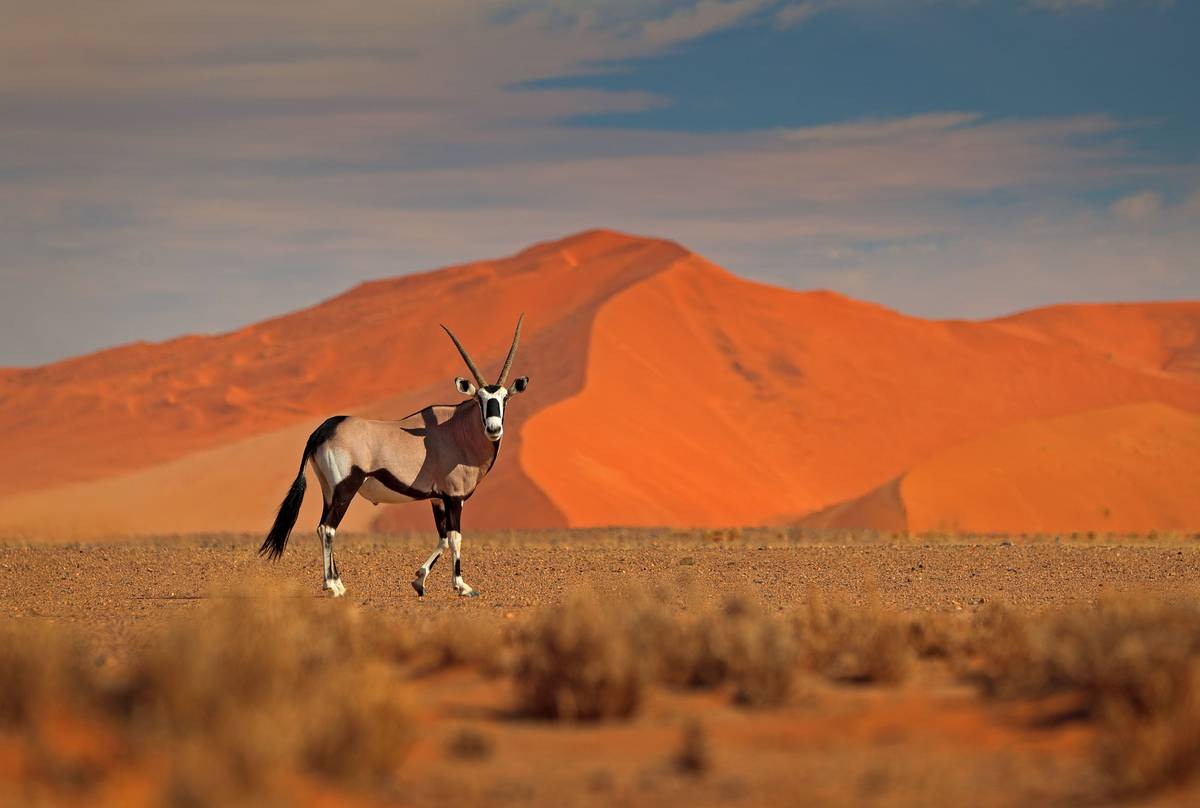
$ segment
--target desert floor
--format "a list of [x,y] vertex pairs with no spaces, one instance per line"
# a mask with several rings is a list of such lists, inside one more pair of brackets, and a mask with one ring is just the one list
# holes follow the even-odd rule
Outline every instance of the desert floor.
[[[87,544],[0,542],[0,622],[10,637],[73,637],[85,651],[83,667],[115,680],[178,626],[255,615],[267,600],[328,626],[334,646],[361,642],[345,635],[347,613],[369,619],[370,630],[408,638],[393,678],[407,705],[405,739],[371,782],[286,769],[214,797],[206,780],[176,765],[172,739],[150,749],[131,739],[141,729],[106,730],[112,713],[73,709],[52,692],[45,717],[20,702],[0,710],[0,799],[53,803],[194,804],[242,798],[305,804],[436,804],[442,802],[518,804],[931,804],[1004,805],[1133,802],[1184,804],[1200,796],[1188,775],[1138,776],[1115,787],[1098,748],[1103,730],[1067,685],[1018,690],[1005,698],[969,674],[981,649],[949,651],[930,634],[951,635],[997,607],[1035,626],[1046,615],[1113,602],[1195,603],[1200,595],[1200,541],[1195,537],[899,537],[778,531],[594,531],[465,535],[464,577],[483,594],[470,600],[453,595],[448,557],[433,569],[429,595],[419,600],[407,582],[435,543],[430,537],[338,536],[336,554],[347,596],[334,602],[320,592],[320,552],[314,535],[299,530],[279,563],[258,559],[255,536],[175,537]],[[672,622],[720,612],[731,598],[750,606],[767,626],[832,605],[903,631],[905,658],[897,675],[875,675],[876,662],[823,676],[810,667],[764,704],[742,705],[730,680],[699,687],[649,678],[633,714],[578,722],[534,716],[522,703],[522,659],[538,626],[553,625],[555,614],[585,600],[600,616],[636,606]],[[41,691],[4,667],[32,670],[26,658],[0,660],[6,687],[31,703]],[[299,696],[291,710],[310,709]]]

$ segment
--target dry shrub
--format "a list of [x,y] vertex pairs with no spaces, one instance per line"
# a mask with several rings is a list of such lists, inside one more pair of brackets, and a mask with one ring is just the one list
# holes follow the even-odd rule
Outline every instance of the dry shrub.
[[791,631],[783,621],[771,617],[746,598],[729,598],[719,610],[706,613],[684,629],[682,637],[673,638],[666,662],[672,667],[666,672],[668,679],[691,686],[710,687],[728,683],[734,686],[735,698],[739,703],[754,707],[778,705],[786,701],[792,691],[798,658],[798,650]]
[[594,596],[576,594],[560,605],[543,611],[533,621],[516,664],[515,679],[520,710],[525,715],[542,718],[572,720],[591,720],[628,717],[640,706],[650,667],[642,648],[637,647],[638,632],[633,626],[636,610],[620,605],[606,611],[600,608]]
[[0,626],[0,728],[32,728],[37,716],[50,707],[67,708],[81,702],[86,703],[95,689],[95,678],[92,668],[86,664],[81,647],[69,633],[37,627],[10,623]]
[[904,680],[910,667],[911,651],[909,636],[904,621],[898,616],[887,613],[874,604],[861,608],[825,604],[819,597],[811,596],[807,610],[795,617],[795,630],[800,644],[802,661],[807,668],[834,681],[861,683],[895,683]]
[[1099,770],[1110,775],[1112,788],[1119,794],[1138,794],[1190,781],[1200,768],[1200,666],[1193,660],[1189,666],[1169,666],[1157,674],[1155,703],[1138,706],[1115,698],[1104,706],[1101,732],[1095,750]]
[[496,676],[507,672],[512,664],[504,641],[503,626],[492,620],[481,619],[473,613],[448,616],[434,625],[427,640],[434,655],[433,665],[437,668],[447,668],[459,666],[473,666],[488,675]]
[[0,721],[35,734],[50,712],[68,713],[110,728],[131,760],[164,762],[170,771],[166,801],[176,804],[214,804],[269,790],[276,773],[293,772],[343,783],[375,786],[390,777],[410,745],[409,717],[395,663],[409,651],[393,629],[342,605],[275,598],[263,600],[229,601],[169,627],[130,660],[122,674],[102,681],[77,647],[53,631],[36,643],[9,642],[5,635],[0,652],[0,682],[14,686],[0,697]]
[[140,737],[148,739],[203,738],[219,749],[235,780],[250,784],[260,770],[282,766],[315,773],[336,781],[372,782],[388,776],[409,745],[408,712],[392,662],[407,651],[390,629],[343,605],[269,599],[262,601],[232,601],[214,608],[208,616],[178,625],[136,660],[116,697]]
[[1104,603],[1093,609],[1079,608],[1031,619],[1006,609],[994,609],[983,615],[979,628],[979,666],[974,676],[987,694],[1000,697],[1043,697],[1061,693],[1078,694],[1080,714],[1098,721],[1097,762],[1117,793],[1145,792],[1192,778],[1200,767],[1200,610],[1193,606],[1125,601]]
[[964,613],[951,613],[935,612],[921,615],[910,620],[907,625],[907,644],[917,657],[924,659],[939,659],[958,662],[972,645],[972,637],[974,625],[970,617]]

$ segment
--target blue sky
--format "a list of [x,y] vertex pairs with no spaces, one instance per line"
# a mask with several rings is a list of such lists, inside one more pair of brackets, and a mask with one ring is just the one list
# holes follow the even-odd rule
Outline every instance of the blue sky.
[[1200,73],[1200,5],[1128,3],[1049,10],[1014,2],[979,2],[831,8],[793,25],[779,22],[780,12],[768,9],[740,24],[648,58],[599,66],[595,74],[537,81],[537,87],[588,87],[614,91],[647,91],[671,101],[648,109],[575,117],[576,125],[707,132],[827,124],[849,119],[898,117],[936,110],[974,110],[992,118],[1104,114],[1149,124],[1135,133],[1136,141],[1156,155],[1195,161],[1200,147],[1200,103],[1196,103]]
[[1200,59],[1191,45],[1200,29],[1200,5],[1179,0],[698,0],[364,2],[336,9],[315,1],[284,4],[114,2],[87,12],[65,2],[24,4],[0,34],[0,365],[34,364],[126,341],[222,330],[313,303],[359,281],[508,253],[531,243],[598,226],[674,238],[741,275],[798,289],[830,288],[926,317],[985,317],[1058,301],[1200,298]]

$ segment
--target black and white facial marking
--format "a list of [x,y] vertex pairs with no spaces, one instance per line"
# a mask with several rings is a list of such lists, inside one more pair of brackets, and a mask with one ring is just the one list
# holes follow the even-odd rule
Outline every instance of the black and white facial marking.
[[464,378],[459,377],[455,379],[456,386],[461,394],[478,398],[484,431],[488,439],[496,443],[503,437],[503,422],[508,398],[524,391],[528,384],[528,377],[520,377],[514,381],[511,387],[496,385],[487,385],[477,388]]

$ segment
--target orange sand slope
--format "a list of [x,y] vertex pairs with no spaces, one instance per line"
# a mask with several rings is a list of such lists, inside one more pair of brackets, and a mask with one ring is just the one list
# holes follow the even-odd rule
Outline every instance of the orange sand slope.
[[1155,403],[1088,411],[1063,417],[1023,422],[977,437],[915,466],[897,482],[893,481],[853,501],[833,507],[804,521],[810,526],[851,527],[871,522],[913,532],[942,531],[969,532],[1071,531],[1134,532],[1148,529],[1200,531],[1200,416]]
[[[683,249],[667,242],[596,231],[528,249],[513,257],[365,284],[310,309],[214,337],[186,337],[154,345],[137,344],[0,377],[0,421],[11,438],[9,463],[0,469],[0,532],[84,536],[137,532],[264,529],[295,470],[306,435],[329,414],[342,413],[398,418],[427,404],[458,401],[452,379],[468,372],[437,323],[446,321],[466,344],[481,367],[496,373],[520,311],[527,314],[516,371],[535,379],[531,391],[512,405],[501,461],[471,505],[474,525],[550,526],[567,524],[553,504],[525,477],[517,461],[523,422],[531,413],[582,386],[591,314],[608,296],[687,255]],[[432,525],[427,507],[390,508],[391,525]],[[360,502],[350,510],[346,526],[363,527],[386,511]],[[310,493],[302,519],[311,523],[319,512]]]
[[[1127,403],[1160,401],[1184,410],[1200,411],[1200,378],[1191,374],[1141,370],[1113,362],[1107,355],[1076,343],[1014,333],[1008,323],[928,322],[827,293],[791,293],[742,281],[694,256],[616,295],[596,316],[587,382],[580,395],[554,403],[529,421],[524,438],[523,465],[573,524],[602,524],[617,514],[627,523],[697,525],[770,521],[822,508],[880,486],[936,452],[1014,422]],[[1200,328],[1200,305],[1190,305],[1193,334]]]
[[[456,401],[451,379],[466,372],[437,323],[445,320],[492,373],[505,352],[518,311],[528,314],[516,370],[533,378],[529,393],[514,402],[499,464],[466,511],[468,526],[724,525],[786,520],[841,504],[841,524],[878,527],[912,526],[917,502],[930,502],[926,524],[977,526],[949,507],[958,497],[949,481],[945,498],[910,499],[908,490],[883,491],[890,480],[910,485],[930,459],[1016,424],[1157,401],[1179,416],[1200,412],[1200,303],[1062,306],[985,322],[926,321],[826,292],[798,293],[744,281],[671,242],[591,230],[505,258],[365,284],[315,307],[226,334],[127,346],[38,368],[0,373],[0,424],[4,424],[10,461],[0,470],[0,533],[90,536],[135,532],[263,530],[295,469],[306,434],[327,415],[343,412],[398,418],[428,403]],[[358,500],[347,516],[347,528],[431,526],[426,506],[379,507]],[[1180,515],[1173,487],[1141,508],[1122,508],[1122,525],[1144,530],[1174,526]],[[1041,504],[1021,509],[1012,529],[1050,529],[1066,513]],[[1117,447],[1099,441],[1090,462],[1104,464]],[[301,524],[312,526],[318,509],[311,494]],[[1195,444],[1181,444],[1179,459],[1200,460]],[[1184,429],[1180,420],[1163,419],[1163,430]],[[1056,486],[1078,488],[1065,470]]]
[[1173,373],[1200,373],[1200,329],[1197,322],[1197,307],[1194,302],[1148,305],[1143,304],[1081,305],[1054,306],[1013,315],[996,322],[1017,333],[1050,341],[1072,343],[1104,355],[1113,361],[1141,371]]

